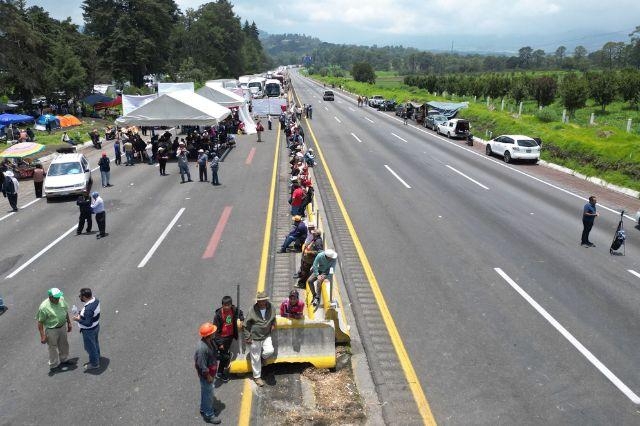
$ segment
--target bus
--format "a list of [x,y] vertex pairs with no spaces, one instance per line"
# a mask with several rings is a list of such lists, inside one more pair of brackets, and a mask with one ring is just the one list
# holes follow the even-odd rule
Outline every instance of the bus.
[[278,97],[282,95],[282,88],[281,84],[278,80],[272,79],[270,79],[265,81],[265,93],[267,97]]

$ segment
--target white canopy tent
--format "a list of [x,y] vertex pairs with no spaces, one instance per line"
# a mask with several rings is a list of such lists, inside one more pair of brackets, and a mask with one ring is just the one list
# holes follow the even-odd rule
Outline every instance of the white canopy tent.
[[142,96],[134,95],[122,95],[122,99],[123,115],[125,116],[129,114],[134,110],[157,98],[158,94],[152,94],[148,95],[140,95]]
[[196,93],[212,101],[229,108],[239,107],[239,118],[245,125],[245,132],[248,134],[256,134],[256,126],[249,112],[247,103],[244,98],[231,91],[224,89],[220,83],[214,82],[207,82],[206,85],[199,89]]
[[116,125],[159,126],[200,125],[202,126],[214,125],[231,114],[229,109],[199,95],[188,91],[178,91],[163,94],[130,112],[129,114],[116,119]]

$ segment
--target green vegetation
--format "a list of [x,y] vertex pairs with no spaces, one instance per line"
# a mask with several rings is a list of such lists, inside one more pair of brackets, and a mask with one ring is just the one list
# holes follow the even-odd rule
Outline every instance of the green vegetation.
[[107,121],[100,119],[96,119],[85,117],[80,125],[63,129],[57,129],[50,134],[44,131],[35,131],[36,138],[36,142],[45,145],[52,145],[69,146],[66,144],[61,142],[61,138],[65,130],[71,138],[82,143],[85,142],[90,141],[89,133],[94,129],[98,129],[102,138],[104,135],[104,128],[108,125],[113,125],[113,121]]
[[[380,84],[381,77],[379,73],[376,85],[361,83],[348,78],[324,77],[313,74],[313,78],[329,85],[341,86],[348,91],[369,97],[376,94],[402,102],[409,100],[420,102],[435,100],[469,101],[469,108],[461,110],[460,116],[471,121],[473,134],[486,139],[491,134],[495,136],[502,134],[523,134],[535,137],[540,137],[543,141],[542,159],[568,167],[590,176],[597,176],[614,184],[640,190],[640,136],[638,130],[627,134],[625,128],[627,118],[632,118],[635,130],[640,128],[640,112],[630,109],[626,103],[615,101],[608,106],[606,113],[602,116],[601,107],[595,100],[587,100],[586,107],[575,110],[575,117],[565,124],[560,122],[563,106],[559,100],[540,111],[535,100],[525,102],[522,115],[518,117],[516,104],[512,101],[506,103],[503,111],[501,99],[491,99],[487,108],[486,98],[478,98],[475,103],[473,96],[462,97],[436,96],[414,86]],[[595,126],[589,126],[589,119],[592,112],[597,113]]]

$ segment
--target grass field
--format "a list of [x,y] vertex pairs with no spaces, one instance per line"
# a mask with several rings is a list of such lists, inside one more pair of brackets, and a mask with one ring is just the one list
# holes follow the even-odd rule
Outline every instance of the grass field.
[[[347,78],[322,77],[314,74],[313,78],[325,83],[341,86],[348,91],[369,97],[376,94],[402,102],[409,101],[424,102],[432,100],[469,100],[469,108],[460,111],[459,116],[471,120],[473,134],[486,139],[503,134],[522,134],[541,138],[543,142],[542,158],[573,169],[588,176],[596,176],[614,184],[640,190],[640,112],[628,109],[627,105],[621,102],[616,102],[607,107],[607,112],[603,114],[600,108],[591,102],[585,108],[578,110],[567,124],[561,122],[562,106],[556,103],[548,107],[558,119],[548,123],[540,121],[534,114],[537,110],[535,103],[525,103],[522,116],[517,116],[517,105],[507,103],[502,111],[501,100],[492,100],[488,108],[484,99],[475,101],[469,98],[435,96],[415,87],[403,85],[402,78],[389,73],[380,74],[375,85],[357,82]],[[628,117],[633,119],[633,129],[631,133],[626,133],[626,124]],[[592,112],[596,113],[595,125],[589,125],[590,116]]]

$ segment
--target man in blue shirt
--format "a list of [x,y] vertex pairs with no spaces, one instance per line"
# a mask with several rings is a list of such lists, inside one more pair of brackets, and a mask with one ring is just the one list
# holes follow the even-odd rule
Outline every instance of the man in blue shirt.
[[94,297],[90,288],[81,288],[79,296],[80,300],[84,303],[84,306],[78,314],[72,317],[72,320],[77,322],[83,339],[84,347],[89,356],[89,362],[84,365],[86,370],[92,370],[100,368],[100,349],[98,335],[100,328],[99,320],[100,320],[100,301]]
[[596,210],[596,203],[597,201],[595,196],[589,196],[589,202],[583,207],[583,229],[581,241],[581,245],[589,247],[595,247],[595,245],[589,241],[589,234],[593,226],[595,219],[599,215]]

